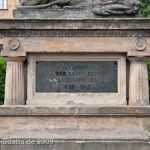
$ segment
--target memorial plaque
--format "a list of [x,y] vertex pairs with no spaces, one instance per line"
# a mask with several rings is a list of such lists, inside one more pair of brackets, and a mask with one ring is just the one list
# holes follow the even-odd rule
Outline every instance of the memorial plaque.
[[37,61],[36,64],[36,92],[41,93],[59,93],[63,92],[68,93],[107,93],[114,93],[118,92],[118,62],[116,61]]

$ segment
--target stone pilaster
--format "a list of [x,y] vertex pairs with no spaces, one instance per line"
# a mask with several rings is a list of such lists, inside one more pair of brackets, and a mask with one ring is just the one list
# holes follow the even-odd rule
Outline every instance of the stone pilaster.
[[7,62],[6,76],[5,89],[5,100],[4,104],[7,105],[24,105],[25,103],[24,85],[24,65],[23,63],[25,59],[25,57],[8,57],[6,58]]
[[147,58],[145,57],[129,57],[128,59],[130,62],[130,67],[129,84],[129,105],[137,106],[144,105],[149,105],[149,92],[148,79],[147,62]]

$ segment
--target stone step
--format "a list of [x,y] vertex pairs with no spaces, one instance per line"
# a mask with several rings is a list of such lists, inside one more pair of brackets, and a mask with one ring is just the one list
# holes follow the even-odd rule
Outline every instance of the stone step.
[[43,144],[15,145],[15,143],[12,147],[8,144],[1,145],[1,150],[12,149],[19,149],[23,150],[30,149],[37,149],[68,150],[80,149],[85,150],[110,150],[135,150],[150,150],[150,107],[117,107],[113,106],[109,107],[101,106],[55,106],[47,107],[25,106],[4,106],[0,108],[0,137],[1,141],[6,139],[11,141],[14,139],[21,140],[25,140],[32,139],[37,140],[39,139],[51,141],[51,144]]
[[44,142],[44,140],[36,139],[28,140],[30,139],[24,140],[26,139],[22,140],[24,139],[20,140],[22,143],[25,142],[29,143],[32,142],[36,144],[14,144],[10,145],[6,144],[5,145],[1,145],[1,150],[148,150],[150,149],[150,145],[148,142],[130,141],[115,141],[117,142],[111,141],[101,141],[97,140],[93,141],[86,141],[82,140],[78,141],[71,141],[67,140],[63,141],[60,140],[56,141],[50,141],[50,145],[49,142],[48,138],[47,140],[47,144],[38,144],[41,142],[45,143]]

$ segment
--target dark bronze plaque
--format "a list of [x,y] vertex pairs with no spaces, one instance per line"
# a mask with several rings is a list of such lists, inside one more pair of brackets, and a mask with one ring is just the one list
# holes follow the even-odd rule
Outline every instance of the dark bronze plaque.
[[56,61],[37,61],[36,64],[36,92],[55,93],[65,92],[70,93],[78,93],[82,92],[87,93],[107,93],[105,92],[111,93],[109,92],[114,93],[118,91],[118,62],[116,61]]

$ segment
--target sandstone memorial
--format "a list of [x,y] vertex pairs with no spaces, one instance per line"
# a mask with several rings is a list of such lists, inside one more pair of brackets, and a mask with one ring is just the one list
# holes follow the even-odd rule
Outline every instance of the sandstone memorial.
[[150,56],[150,19],[145,19],[140,17],[140,0],[22,0],[13,13],[14,19],[0,19],[0,45],[3,49],[1,54],[7,61],[6,77],[5,86],[5,98],[4,105],[0,107],[0,150],[94,150],[150,150],[150,110],[147,62]]

